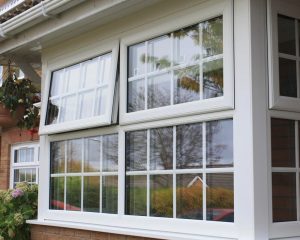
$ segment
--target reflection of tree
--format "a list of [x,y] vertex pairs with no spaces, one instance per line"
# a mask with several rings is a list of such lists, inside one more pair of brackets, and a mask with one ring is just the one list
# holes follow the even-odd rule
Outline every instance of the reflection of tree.
[[[210,60],[203,63],[203,86],[200,86],[199,78],[200,74],[200,68],[196,66],[174,71],[175,79],[170,79],[171,74],[165,74],[164,79],[159,79],[155,82],[148,79],[148,108],[155,108],[170,105],[170,92],[174,91],[174,104],[199,100],[199,91],[204,90],[204,98],[211,98],[223,95],[223,59],[217,60]],[[223,22],[222,17],[218,17],[204,22],[199,25],[195,25],[176,31],[171,34],[164,35],[165,38],[158,38],[158,41],[162,41],[166,38],[169,38],[173,35],[174,42],[182,42],[181,44],[191,44],[189,43],[183,43],[187,39],[191,40],[194,45],[189,49],[200,48],[204,58],[220,54],[223,52]],[[143,110],[145,100],[144,79],[140,80],[135,80],[129,84],[128,101],[128,112]],[[145,53],[140,56],[140,61],[144,64],[150,65],[155,70],[162,70],[172,66],[169,56],[151,56],[149,52],[147,58]],[[184,60],[186,65],[189,61],[193,62],[199,59],[199,54],[200,50],[195,49],[193,56],[190,52],[185,53],[189,58]],[[174,53],[173,66],[179,64],[180,60],[179,51],[180,47]],[[175,82],[175,90],[170,88],[170,80]],[[202,43],[200,47],[199,34],[202,30]],[[138,81],[140,83],[133,83]]]

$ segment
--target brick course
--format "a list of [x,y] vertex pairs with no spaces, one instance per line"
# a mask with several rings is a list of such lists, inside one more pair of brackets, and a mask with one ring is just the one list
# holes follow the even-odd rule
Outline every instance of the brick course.
[[122,235],[107,233],[90,231],[84,230],[64,228],[38,225],[31,225],[31,240],[156,240],[151,238],[138,237]]

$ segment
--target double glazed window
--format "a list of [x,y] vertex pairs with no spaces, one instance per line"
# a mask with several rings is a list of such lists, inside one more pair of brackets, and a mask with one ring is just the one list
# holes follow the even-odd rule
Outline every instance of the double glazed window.
[[[164,219],[168,218],[188,224],[188,220],[234,222],[234,165],[233,142],[233,114],[231,110],[219,115],[222,110],[230,110],[233,106],[231,101],[224,103],[224,98],[233,100],[233,78],[231,74],[232,40],[231,26],[223,27],[230,22],[228,0],[204,18],[200,18],[198,13],[192,18],[188,17],[182,27],[177,24],[171,27],[167,24],[161,29],[154,26],[146,30],[149,35],[137,34],[120,36],[120,52],[108,51],[99,52],[99,57],[60,69],[53,66],[49,88],[47,112],[44,117],[45,123],[43,134],[52,134],[45,137],[48,146],[45,152],[50,155],[49,180],[47,215],[48,219],[78,221],[73,219],[79,213],[87,223],[111,225],[124,227],[131,225],[136,228],[137,222],[142,216],[146,224],[157,221],[167,225]],[[112,122],[112,109],[120,103],[119,121]],[[113,89],[118,87],[116,76],[120,76],[120,96]],[[118,70],[118,57],[120,61],[120,74]],[[120,123],[115,126],[106,127],[113,123]],[[125,121],[129,115],[132,121]],[[205,111],[206,115],[199,115]],[[162,122],[156,120],[167,119]],[[218,114],[212,113],[218,110]]]
[[221,221],[232,222],[234,218],[233,185],[233,137],[232,120],[223,120],[189,124],[128,132],[126,134],[126,214],[159,217]]
[[16,184],[22,182],[26,182],[30,184],[34,184],[38,183],[38,175],[39,163],[38,156],[39,148],[38,144],[34,143],[32,144],[28,144],[16,145],[12,147],[11,154],[11,160],[12,158],[11,167],[11,181],[10,186],[14,188]]
[[133,45],[128,48],[128,95],[127,112],[132,112],[194,101],[223,96],[223,21],[221,16],[213,19],[172,32],[162,36]]
[[118,134],[112,134],[110,135],[96,136],[69,140],[52,142],[50,147],[51,155],[51,178],[50,183],[51,187],[50,205],[50,209],[91,212],[117,213],[118,189]]

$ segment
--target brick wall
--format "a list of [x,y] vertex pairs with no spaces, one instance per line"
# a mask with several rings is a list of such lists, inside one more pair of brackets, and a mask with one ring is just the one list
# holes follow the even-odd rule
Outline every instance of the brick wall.
[[2,131],[0,145],[0,177],[0,189],[5,189],[9,188],[10,166],[10,154],[11,146],[12,144],[25,142],[34,141],[38,140],[38,136],[39,135],[35,134],[32,136],[27,132],[29,131],[22,131],[18,128],[11,128],[7,129],[3,129]]
[[106,233],[89,231],[83,230],[73,229],[54,227],[35,225],[31,225],[31,240],[153,240],[155,239],[148,238],[128,236],[115,234]]

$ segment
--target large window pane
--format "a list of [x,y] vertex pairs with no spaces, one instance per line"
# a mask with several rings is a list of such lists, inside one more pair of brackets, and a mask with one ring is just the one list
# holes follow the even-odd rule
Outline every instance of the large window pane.
[[222,17],[218,17],[204,22],[201,25],[201,26],[203,30],[203,41],[203,57],[207,57],[223,53],[223,21]]
[[206,204],[207,208],[206,215],[207,220],[215,221],[230,222],[234,222],[234,206],[233,177],[233,173],[213,173],[211,174],[207,174],[206,179]]
[[273,118],[271,121],[271,134],[272,156],[272,167],[295,167],[296,160],[295,159],[295,121],[292,120],[278,119]]
[[176,177],[176,214],[177,218],[190,219],[194,219],[203,220],[203,207],[202,209],[203,201],[203,185],[202,174],[178,174]]
[[297,221],[296,193],[296,173],[272,173],[272,193],[273,215],[273,222]]
[[52,142],[50,145],[50,155],[51,169],[51,173],[61,173],[65,172],[65,153],[66,155],[65,148],[65,141],[60,141],[56,142]]
[[204,93],[204,97],[205,99],[219,97],[219,96],[223,96],[223,59],[220,59],[212,61],[203,63],[203,84],[204,90],[203,88]]
[[100,202],[100,177],[98,176],[86,176],[88,177],[84,177],[83,204],[83,211],[92,212],[99,212]]
[[126,135],[126,170],[129,171],[146,170],[147,168],[147,131],[137,131],[133,132],[127,132]]
[[101,143],[101,138],[99,137],[92,137],[84,139],[85,143],[85,148],[84,153],[85,151],[84,166],[84,171],[87,172],[99,172],[100,170],[100,163]]
[[135,215],[146,216],[147,214],[147,176],[126,176],[126,214],[129,215]]
[[82,166],[82,157],[83,143],[82,139],[74,139],[76,140],[71,140],[67,141],[67,171],[68,173],[81,172]]
[[180,125],[176,127],[176,169],[201,168],[202,166],[203,155],[202,148],[202,124],[200,123],[198,124]]
[[280,53],[284,53],[294,55],[296,55],[296,42],[295,23],[295,19],[287,17],[282,15],[278,15],[278,48]]
[[175,87],[174,92],[174,100],[175,104],[188,102],[195,101],[200,99],[200,93],[199,72],[199,66],[195,66],[183,69],[174,71],[174,82],[175,80],[174,87]]
[[171,175],[152,175],[154,176],[150,176],[150,216],[161,217],[172,217],[173,215],[173,176]]
[[231,119],[227,120],[213,121],[206,123],[206,155],[207,167],[233,167],[233,124]]
[[81,209],[81,177],[75,176],[77,177],[66,177],[66,210],[75,211],[80,211]]
[[172,169],[173,167],[173,128],[171,127],[167,127],[165,128],[151,129],[150,132],[150,169],[152,170],[167,169]]
[[65,178],[63,177],[52,177],[54,178],[50,178],[50,209],[53,209],[62,210],[65,208],[64,197],[64,188]]
[[116,134],[112,134],[114,135],[106,135],[102,137],[103,164],[103,171],[110,172],[118,171],[118,135]]
[[101,179],[103,179],[102,199],[102,212],[105,213],[115,213],[115,215],[118,211],[118,176],[105,176]]
[[293,97],[297,97],[297,84],[296,65],[296,61],[282,58],[279,58],[279,77],[280,91],[280,95],[282,96]]

